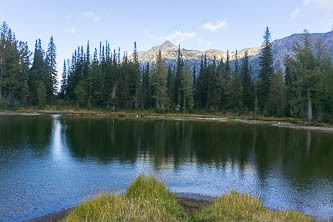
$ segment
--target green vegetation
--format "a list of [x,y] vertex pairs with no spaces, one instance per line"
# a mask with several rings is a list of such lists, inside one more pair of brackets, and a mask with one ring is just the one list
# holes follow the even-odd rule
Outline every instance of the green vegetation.
[[296,222],[311,221],[310,217],[302,215],[301,213],[293,211],[285,211],[287,212],[269,210],[264,207],[261,201],[252,197],[251,195],[246,195],[240,194],[234,191],[215,200],[211,207],[205,208],[199,212],[192,212],[188,216],[178,202],[175,195],[170,192],[161,181],[152,176],[140,175],[129,187],[124,195],[102,194],[98,196],[93,200],[89,200],[79,205],[78,207],[71,211],[65,221],[69,222],[84,221],[98,221],[102,222],[111,221],[229,221],[249,221],[294,221]]
[[237,52],[235,61],[230,61],[228,52],[226,61],[215,59],[209,60],[206,55],[202,55],[200,67],[190,67],[184,60],[179,46],[178,57],[174,64],[167,62],[159,51],[155,64],[140,64],[135,44],[132,58],[128,57],[126,52],[121,59],[120,52],[112,51],[108,42],[104,44],[100,43],[99,50],[95,49],[91,57],[89,41],[85,50],[82,45],[74,52],[71,60],[64,61],[61,86],[57,86],[56,53],[56,47],[52,36],[45,52],[42,48],[41,40],[37,40],[32,58],[26,43],[17,41],[12,31],[4,22],[0,31],[0,109],[13,109],[21,107],[44,107],[49,105],[61,107],[74,106],[84,109],[100,109],[114,111],[126,110],[137,111],[151,110],[162,113],[180,112],[185,113],[233,113],[237,115],[276,117],[283,117],[305,119],[309,122],[320,122],[333,123],[333,63],[327,52],[327,48],[322,42],[313,40],[307,31],[302,39],[293,43],[294,55],[286,58],[286,69],[274,70],[273,64],[274,60],[272,52],[271,35],[268,28],[266,28],[259,64],[260,68],[257,82],[253,77],[252,69],[249,64],[249,57],[246,52],[243,58],[238,58]]
[[255,198],[250,195],[244,195],[239,193],[233,190],[231,193],[223,196],[216,199],[212,206],[204,209],[200,212],[196,213],[194,217],[194,221],[219,221],[232,222],[245,221],[249,222],[254,221],[273,221],[277,222],[279,221],[300,222],[311,221],[310,217],[302,215],[301,213],[294,211],[284,211],[286,212],[270,210],[264,207],[262,202]]
[[90,200],[81,204],[70,213],[66,219],[67,222],[86,221],[98,221],[102,222],[111,221],[166,221],[170,222],[175,221],[187,221],[184,211],[178,203],[175,195],[169,192],[161,181],[152,176],[148,176],[140,175],[129,187],[125,194],[123,195],[104,194],[97,196],[94,200]]

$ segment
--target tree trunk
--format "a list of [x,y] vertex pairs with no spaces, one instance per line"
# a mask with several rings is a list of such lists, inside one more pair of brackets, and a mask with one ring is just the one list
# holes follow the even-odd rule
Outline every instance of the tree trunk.
[[312,120],[312,102],[310,94],[310,90],[308,90],[307,93],[308,105],[307,112],[307,116],[308,122],[311,122]]

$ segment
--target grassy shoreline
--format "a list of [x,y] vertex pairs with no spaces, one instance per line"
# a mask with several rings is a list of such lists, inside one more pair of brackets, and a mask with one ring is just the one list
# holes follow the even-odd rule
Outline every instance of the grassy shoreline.
[[217,121],[224,122],[229,121],[246,123],[251,124],[265,124],[277,127],[291,128],[296,129],[302,129],[316,131],[333,132],[333,125],[326,123],[308,122],[304,119],[281,117],[271,117],[251,115],[237,115],[229,113],[204,113],[206,114],[198,113],[159,113],[151,111],[119,111],[113,112],[109,110],[95,109],[94,110],[65,108],[66,109],[60,109],[50,108],[46,109],[28,108],[23,108],[15,110],[0,110],[0,115],[44,115],[59,114],[66,115],[89,116],[102,116],[125,119],[154,119],[177,120],[190,120],[213,121]]
[[161,180],[153,176],[146,176],[142,174],[132,182],[125,193],[121,195],[106,193],[98,195],[93,199],[89,199],[83,202],[77,207],[63,211],[60,216],[56,211],[53,215],[45,216],[31,221],[61,221],[66,222],[89,221],[99,221],[103,222],[114,221],[163,221],[167,222],[172,221],[231,221],[246,221],[250,222],[255,221],[292,221],[303,222],[313,221],[314,219],[299,212],[295,211],[281,211],[265,208],[260,200],[248,194],[241,194],[235,191],[217,198],[213,201],[192,199],[177,197],[167,189]]

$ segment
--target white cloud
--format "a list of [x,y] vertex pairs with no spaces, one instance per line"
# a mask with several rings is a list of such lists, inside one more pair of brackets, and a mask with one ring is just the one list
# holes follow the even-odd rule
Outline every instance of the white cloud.
[[303,0],[304,5],[307,6],[311,4],[313,4],[320,8],[321,9],[327,11],[332,11],[333,9],[333,0]]
[[82,15],[86,17],[91,18],[94,22],[98,22],[102,19],[100,17],[96,15],[94,11],[85,11],[87,12],[83,12]]
[[290,16],[292,17],[290,18],[294,20],[299,14],[300,10],[297,8],[295,9],[294,9]]
[[75,27],[73,27],[70,29],[65,30],[66,34],[67,33],[75,34],[76,32],[76,31]]
[[214,23],[205,23],[203,26],[203,28],[208,30],[212,32],[213,32],[220,29],[227,28],[228,26],[228,22],[227,24],[226,20],[219,20]]
[[170,34],[166,36],[160,37],[161,40],[168,40],[173,41],[177,44],[178,44],[184,41],[189,38],[192,38],[196,36],[196,33],[194,32],[185,32],[177,31],[175,32]]

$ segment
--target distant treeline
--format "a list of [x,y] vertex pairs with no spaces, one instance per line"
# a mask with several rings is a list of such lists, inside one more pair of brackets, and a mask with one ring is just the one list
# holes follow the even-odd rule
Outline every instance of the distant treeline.
[[1,28],[0,51],[0,107],[41,106],[58,104],[77,106],[81,108],[101,108],[113,110],[153,110],[161,112],[229,112],[237,114],[242,114],[305,118],[311,121],[333,122],[333,65],[324,45],[321,41],[312,42],[309,33],[305,31],[301,41],[293,43],[294,55],[286,58],[285,63],[285,70],[274,70],[271,37],[268,27],[265,32],[263,47],[261,51],[259,62],[260,69],[257,83],[253,81],[247,53],[239,60],[236,52],[236,59],[232,67],[228,55],[225,61],[215,59],[210,63],[204,54],[199,67],[185,65],[180,48],[178,50],[177,64],[168,66],[160,51],[154,64],[140,64],[135,43],[132,59],[129,59],[126,53],[121,57],[120,52],[112,51],[108,42],[100,45],[99,50],[94,49],[92,57],[90,53],[89,41],[86,48],[78,47],[73,54],[72,59],[64,61],[61,85],[58,90],[57,84],[56,57],[56,49],[52,36],[46,52],[42,49],[40,40],[36,41],[34,54],[30,53],[27,43],[19,42],[4,22]]

